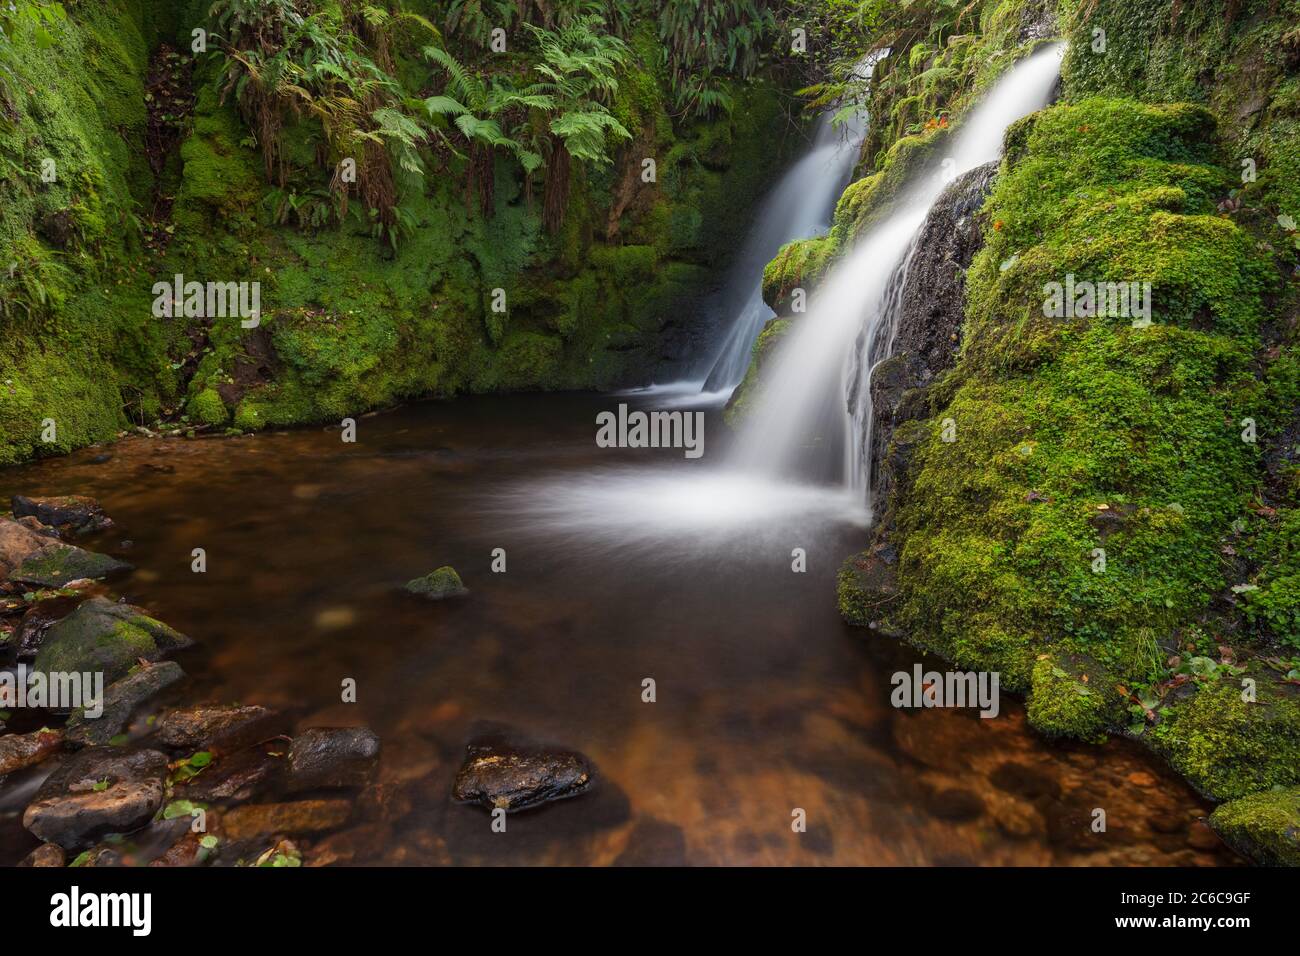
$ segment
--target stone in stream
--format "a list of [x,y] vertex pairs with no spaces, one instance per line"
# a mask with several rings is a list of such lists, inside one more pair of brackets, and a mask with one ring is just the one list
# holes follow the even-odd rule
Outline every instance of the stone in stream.
[[68,849],[89,846],[105,834],[130,832],[148,823],[163,803],[168,762],[165,754],[152,750],[125,750],[117,748],[88,748],[72,756],[45,781],[24,813],[23,825],[38,838]]
[[222,819],[222,827],[231,840],[252,840],[274,835],[323,832],[335,829],[346,823],[351,815],[352,803],[345,799],[328,799],[324,800],[306,800],[282,803],[246,805],[237,807],[227,812]]
[[474,738],[467,747],[466,758],[454,781],[452,798],[459,803],[473,803],[492,809],[498,808],[511,812],[532,808],[551,801],[577,796],[587,791],[593,782],[595,770],[588,758],[577,752],[513,738],[507,731],[496,731]]
[[98,501],[90,497],[75,495],[30,498],[16,494],[12,499],[12,510],[15,518],[33,517],[43,524],[71,534],[84,534],[110,529],[114,523],[104,512]]
[[49,629],[56,623],[68,615],[85,599],[82,595],[56,597],[39,601],[27,610],[14,634],[13,640],[16,656],[19,660],[30,660],[35,657]]
[[63,867],[66,862],[66,855],[63,849],[56,844],[44,843],[26,856],[17,866],[22,867]]
[[114,603],[102,597],[94,597],[81,604],[67,617],[50,627],[35,659],[34,670],[47,673],[56,672],[73,673],[102,672],[105,684],[111,684],[126,676],[139,660],[154,661],[170,651],[189,647],[193,642],[189,638],[147,615],[139,608],[128,604]]
[[329,788],[343,788],[363,786],[370,781],[377,767],[380,753],[379,737],[367,728],[310,728],[294,737],[289,752],[288,770],[290,791],[298,791]]
[[191,752],[201,750],[230,754],[278,735],[284,727],[284,720],[278,713],[257,705],[197,705],[170,711],[159,720],[156,727],[158,740],[166,746]]
[[28,585],[47,587],[61,587],[74,580],[103,578],[131,569],[132,565],[111,557],[82,549],[53,539],[9,518],[0,518],[0,581],[9,580]]
[[86,717],[84,708],[74,712],[66,722],[67,742],[77,746],[106,744],[125,729],[136,707],[183,678],[186,674],[176,662],[163,661],[145,666],[109,686],[105,691],[102,703],[102,712],[99,717]]
[[220,756],[195,776],[175,786],[175,796],[199,802],[209,802],[221,800],[244,801],[276,786],[285,760],[268,754],[258,747],[251,747],[226,756]]
[[469,593],[455,569],[449,566],[443,566],[422,577],[411,580],[404,587],[405,592],[432,600],[463,596]]
[[39,763],[60,748],[63,738],[63,732],[52,730],[39,730],[28,734],[8,734],[0,737],[0,777]]

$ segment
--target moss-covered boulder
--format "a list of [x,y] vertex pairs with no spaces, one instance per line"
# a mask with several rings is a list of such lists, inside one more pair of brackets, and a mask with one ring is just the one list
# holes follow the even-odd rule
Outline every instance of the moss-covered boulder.
[[1289,787],[1258,793],[1225,803],[1216,809],[1208,822],[1227,844],[1243,855],[1263,865],[1300,867],[1300,787]]
[[54,543],[48,545],[22,562],[10,575],[10,580],[32,586],[58,588],[72,581],[87,579],[102,579],[131,570],[133,565],[115,558],[66,544]]
[[171,651],[191,646],[191,639],[145,614],[140,608],[127,604],[116,604],[99,596],[86,601],[67,617],[50,628],[34,662],[33,670],[45,673],[102,672],[107,685],[125,676],[139,660],[154,661]]
[[783,246],[775,257],[765,265],[762,281],[762,296],[768,306],[779,315],[789,315],[800,305],[795,301],[796,289],[802,298],[804,308],[812,289],[828,271],[835,252],[835,244],[829,236],[794,241]]
[[424,576],[409,581],[403,588],[405,592],[430,600],[437,600],[463,596],[469,593],[455,569],[449,566],[443,566]]
[[1250,669],[1253,691],[1239,679],[1225,678],[1189,688],[1185,694],[1160,708],[1155,726],[1145,731],[1143,737],[1200,791],[1217,800],[1236,799],[1258,791],[1300,785],[1300,687],[1278,681],[1267,668]]
[[724,410],[724,420],[730,427],[737,427],[757,401],[763,370],[771,360],[784,337],[792,328],[792,319],[775,319],[768,322],[759,335],[752,349],[750,364],[743,379],[730,398]]
[[1075,739],[1099,743],[1106,739],[1107,732],[1119,722],[1124,712],[1124,700],[1103,672],[1089,662],[1057,658],[1045,653],[1035,663],[1031,676],[1031,687],[1027,703],[1028,721],[1034,729],[1049,737]]

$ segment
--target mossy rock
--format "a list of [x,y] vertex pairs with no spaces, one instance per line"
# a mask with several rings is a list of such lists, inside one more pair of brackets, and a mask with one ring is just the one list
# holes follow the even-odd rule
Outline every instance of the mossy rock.
[[190,400],[188,409],[190,417],[203,424],[215,426],[225,425],[229,418],[229,414],[219,394],[215,389],[208,388],[201,391]]
[[1105,742],[1109,728],[1117,724],[1123,714],[1123,701],[1098,668],[1066,659],[1058,659],[1046,655],[1035,663],[1031,677],[1031,688],[1027,703],[1028,721],[1033,728],[1048,737],[1077,739],[1095,743]]
[[879,627],[899,593],[896,570],[878,555],[868,551],[850,558],[841,567],[837,576],[837,597],[839,611],[844,620],[851,625],[865,627]]
[[768,322],[759,335],[752,349],[750,363],[744,378],[733,394],[724,411],[724,420],[732,428],[738,427],[757,400],[762,372],[784,337],[792,326],[790,319],[775,319]]
[[827,272],[835,251],[835,242],[829,237],[795,240],[783,246],[775,257],[765,265],[762,281],[763,300],[779,315],[789,315],[792,309],[795,289],[802,290],[805,303],[813,288]]
[[1275,787],[1291,787],[1300,784],[1300,688],[1279,682],[1268,669],[1250,670],[1255,683],[1255,701],[1243,700],[1243,685],[1237,680],[1223,679],[1203,687],[1186,697],[1159,708],[1157,724],[1142,736],[1201,792],[1214,799],[1232,800]]
[[1217,808],[1209,819],[1210,825],[1230,847],[1257,863],[1270,866],[1300,866],[1300,787],[1290,787],[1253,794],[1226,803]]
[[103,579],[132,569],[132,565],[121,560],[73,546],[55,543],[26,559],[10,576],[11,580],[25,584],[46,587],[61,587],[72,581],[82,579]]
[[422,577],[411,580],[402,588],[408,593],[431,600],[438,600],[464,596],[469,593],[455,569],[449,566],[443,566]]
[[125,604],[116,604],[100,596],[88,600],[49,629],[35,659],[33,670],[46,673],[103,672],[105,685],[123,678],[140,659],[154,661],[170,651],[191,646],[191,639],[145,614],[140,608]]

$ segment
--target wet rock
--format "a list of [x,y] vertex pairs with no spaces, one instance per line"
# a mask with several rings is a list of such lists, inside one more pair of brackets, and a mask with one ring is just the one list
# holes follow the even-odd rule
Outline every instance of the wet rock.
[[[977,214],[992,187],[999,163],[992,162],[968,171],[948,185],[932,207],[918,236],[915,250],[897,293],[898,311],[893,356],[872,375],[873,425],[870,437],[875,474],[870,477],[874,488],[880,484],[889,447],[900,424],[927,415],[921,391],[955,363],[964,320],[965,274],[983,241]],[[884,499],[890,488],[878,489],[878,498]]]
[[[314,867],[353,863],[359,858],[363,858],[388,845],[392,837],[392,828],[385,823],[366,823],[323,838],[307,856],[307,865]],[[412,861],[427,864],[444,862],[439,856],[446,858],[445,843],[440,854],[435,851],[433,857]]]
[[18,865],[22,867],[63,867],[66,862],[66,855],[63,849],[56,844],[46,843],[35,849],[24,858]]
[[512,737],[505,732],[493,732],[475,738],[467,747],[466,758],[454,781],[452,798],[459,803],[473,803],[489,808],[499,808],[512,812],[538,806],[547,802],[576,796],[588,790],[593,782],[594,768],[585,756],[574,751],[549,747]]
[[168,747],[189,751],[203,750],[229,754],[276,736],[283,726],[283,719],[276,713],[258,705],[198,705],[170,711],[159,720],[156,727],[158,740]]
[[367,728],[311,728],[294,737],[290,748],[288,767],[290,790],[297,791],[328,788],[361,787],[370,781],[378,765],[380,750],[380,738]]
[[899,592],[896,567],[887,561],[877,548],[850,557],[841,567],[837,584],[838,601],[842,616],[852,625],[878,628],[893,606]]
[[127,604],[116,604],[102,597],[95,597],[84,602],[74,611],[49,629],[36,657],[34,669],[43,672],[103,672],[105,682],[110,684],[122,679],[139,660],[154,661],[171,651],[188,647],[193,643],[189,638],[145,614],[140,608]]
[[186,867],[198,865],[205,862],[211,851],[202,842],[209,835],[188,830],[181,838],[147,865],[157,867]]
[[88,748],[71,757],[45,781],[24,813],[22,825],[39,838],[67,849],[89,845],[105,834],[129,832],[147,824],[164,801],[167,758],[162,753],[151,750],[124,751],[117,748]]
[[32,517],[44,524],[70,534],[84,534],[101,531],[113,527],[113,522],[104,512],[98,501],[89,497],[75,495],[33,498],[17,495],[12,498],[12,510],[15,518]]
[[29,529],[39,535],[57,540],[62,540],[62,534],[55,528],[43,524],[34,517],[29,516],[16,519],[18,523]]
[[437,600],[468,595],[468,591],[457,572],[451,566],[443,566],[423,577],[411,580],[403,587],[406,592],[431,600]]
[[240,806],[228,811],[223,818],[223,829],[231,840],[251,840],[274,835],[322,832],[338,828],[347,822],[351,814],[351,803],[344,799],[326,799]]
[[72,713],[66,725],[68,743],[78,746],[107,744],[111,739],[124,731],[134,710],[141,704],[183,678],[185,674],[179,665],[171,661],[163,661],[143,667],[105,689],[100,717],[86,717],[84,709]]
[[84,579],[103,579],[133,569],[129,563],[104,555],[61,543],[52,543],[39,553],[28,558],[10,575],[10,579],[24,584],[52,588],[62,587],[71,582]]
[[36,655],[49,629],[56,623],[72,612],[84,599],[80,596],[69,596],[47,599],[33,604],[24,615],[16,631],[13,639],[16,655],[19,660],[32,660]]
[[12,519],[0,517],[0,581],[5,580],[30,557],[37,554],[51,544],[51,539]]
[[40,730],[26,734],[8,734],[0,738],[0,777],[37,764],[61,748],[63,737],[62,732],[50,730]]
[[1232,849],[1259,864],[1270,866],[1300,866],[1300,786],[1252,794],[1220,805],[1209,818],[1209,824]]
[[243,801],[274,788],[284,763],[282,758],[270,756],[260,748],[251,747],[230,755],[219,757],[200,773],[176,788],[176,795],[192,801],[209,802],[222,800]]

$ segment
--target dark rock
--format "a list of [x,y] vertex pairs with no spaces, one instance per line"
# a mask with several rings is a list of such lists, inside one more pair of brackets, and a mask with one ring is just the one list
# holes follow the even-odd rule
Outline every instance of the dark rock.
[[363,786],[370,781],[378,764],[380,749],[380,738],[367,728],[311,728],[294,737],[289,752],[289,787],[292,791]]
[[73,581],[88,579],[98,580],[131,570],[133,566],[124,561],[69,545],[56,543],[50,545],[40,553],[29,558],[9,576],[12,580],[29,585],[54,588],[62,587]]
[[16,631],[13,640],[17,658],[21,660],[30,660],[35,657],[49,629],[56,623],[72,612],[85,599],[79,595],[53,598],[37,602],[28,609]]
[[435,600],[463,596],[469,593],[458,574],[451,566],[443,566],[423,577],[411,580],[403,587],[406,592],[428,599]]
[[164,802],[167,760],[164,754],[151,750],[126,751],[116,748],[89,748],[72,756],[45,781],[24,813],[23,825],[37,837],[67,849],[87,846],[106,834],[128,832],[147,824]]
[[1022,7],[1018,36],[1018,42],[1023,43],[1031,41],[1050,39],[1059,36],[1059,28],[1054,4],[1048,3],[1043,0],[1033,0]]
[[28,516],[17,519],[18,523],[38,534],[44,537],[51,538],[57,540],[62,540],[63,536],[58,529],[45,525],[34,517]]
[[36,657],[34,670],[45,672],[103,672],[105,683],[113,683],[124,677],[139,660],[154,661],[170,651],[190,646],[193,642],[187,637],[145,614],[140,608],[125,604],[115,604],[101,596],[84,602],[67,617],[50,627]]
[[198,705],[168,712],[156,725],[158,740],[166,746],[187,751],[203,750],[229,754],[276,736],[285,723],[279,714],[257,705]]
[[461,803],[473,803],[489,808],[499,808],[512,812],[579,795],[590,788],[594,777],[594,768],[585,756],[574,751],[549,747],[520,739],[512,739],[504,730],[477,737],[468,745],[464,763],[458,772],[453,787],[453,799]]
[[322,832],[340,827],[349,820],[352,808],[350,801],[343,799],[326,799],[240,806],[228,811],[222,819],[223,830],[231,840],[252,840],[274,835]]
[[883,559],[880,553],[873,549],[851,557],[846,560],[840,571],[838,587],[840,609],[847,622],[856,626],[879,628],[891,609],[899,593],[899,589],[896,566]]
[[185,867],[199,865],[205,861],[210,851],[201,844],[206,834],[188,830],[181,838],[158,857],[147,865],[159,867]]
[[226,756],[220,756],[200,773],[175,788],[176,796],[199,802],[208,802],[221,800],[244,801],[275,787],[284,763],[282,758],[270,756],[260,748],[251,747]]
[[12,498],[12,511],[16,518],[34,517],[43,524],[71,534],[83,534],[105,530],[113,526],[112,520],[105,515],[98,501],[92,498],[76,495],[32,498],[17,495]]
[[35,849],[24,858],[18,865],[22,867],[63,867],[66,862],[66,855],[63,849],[56,844],[46,843]]
[[163,661],[144,667],[112,684],[105,690],[101,716],[94,718],[86,718],[84,709],[74,712],[67,722],[66,729],[69,743],[80,746],[106,744],[125,729],[136,707],[183,678],[185,674],[179,665],[171,661]]
[[1060,785],[1050,774],[1036,767],[1013,761],[1008,761],[997,766],[989,776],[990,783],[1003,792],[1032,801],[1042,797],[1055,800],[1060,796]]
[[62,732],[51,730],[39,730],[28,734],[10,734],[0,737],[0,777],[39,763],[60,748],[63,738]]
[[1137,505],[1123,503],[1109,505],[1104,508],[1094,509],[1088,519],[1089,523],[1098,533],[1100,538],[1104,540],[1124,527],[1127,521],[1137,510]]

